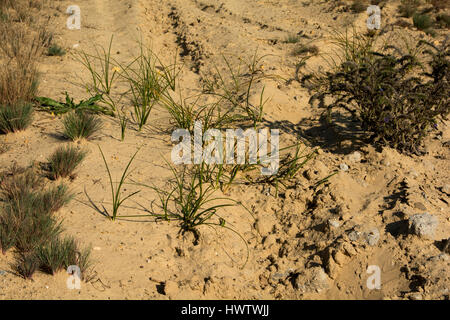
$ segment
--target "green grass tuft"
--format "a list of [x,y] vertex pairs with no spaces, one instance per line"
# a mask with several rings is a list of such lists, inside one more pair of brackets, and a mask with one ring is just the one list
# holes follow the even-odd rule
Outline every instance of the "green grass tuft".
[[29,127],[33,120],[33,107],[31,104],[23,103],[18,103],[20,104],[12,105],[0,106],[0,133],[6,133],[16,132],[24,130]]
[[64,125],[63,135],[67,138],[73,140],[73,141],[81,139],[89,139],[93,138],[96,133],[102,128],[102,123],[100,119],[95,115],[91,113],[85,112],[72,112],[63,117],[63,127]]
[[63,178],[72,176],[75,170],[81,163],[84,159],[87,154],[87,151],[78,149],[78,148],[70,145],[66,147],[59,147],[48,159],[51,178],[54,179]]

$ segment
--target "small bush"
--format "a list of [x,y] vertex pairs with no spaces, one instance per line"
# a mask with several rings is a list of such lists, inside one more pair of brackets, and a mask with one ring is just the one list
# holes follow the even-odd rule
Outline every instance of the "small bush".
[[57,238],[45,245],[39,247],[36,251],[36,255],[39,261],[39,265],[41,270],[52,275],[61,270],[66,268],[76,262],[77,252],[77,246],[75,241],[72,237],[68,237],[61,240]]
[[7,63],[0,68],[0,105],[13,105],[24,101],[28,102],[32,100],[36,94],[39,82],[39,76],[36,67],[34,63],[19,64]]
[[12,200],[20,198],[21,194],[30,193],[34,190],[40,189],[43,185],[43,180],[34,170],[34,168],[23,168],[13,165],[7,172],[3,173],[0,179],[0,195],[3,201],[7,202]]
[[32,253],[20,253],[16,258],[15,262],[11,266],[13,270],[14,271],[25,279],[32,279],[33,274],[38,270],[39,266],[39,262],[36,256]]
[[429,15],[425,14],[423,14],[415,13],[413,16],[413,22],[414,26],[420,30],[421,30],[425,31],[430,29],[432,27],[433,23],[432,19]]
[[14,105],[0,106],[0,133],[9,133],[24,130],[32,123],[33,117],[33,105],[25,103]]
[[66,147],[60,147],[52,154],[48,160],[49,162],[49,167],[51,178],[54,179],[63,178],[71,176],[75,170],[85,158],[87,152],[79,149],[73,146],[68,146]]
[[283,42],[286,43],[298,43],[300,40],[300,36],[295,34],[289,34],[285,39]]
[[[365,130],[371,134],[370,138],[378,143],[389,145],[402,151],[420,154],[423,140],[431,130],[437,128],[438,119],[446,119],[450,111],[450,106],[448,93],[450,89],[449,83],[450,75],[450,45],[446,42],[439,48],[429,43],[422,41],[418,43],[418,49],[423,50],[423,56],[416,53],[402,53],[400,49],[391,47],[379,52],[368,51],[368,54],[358,55],[358,59],[345,59],[333,70],[321,75],[308,75],[303,78],[305,84],[309,83],[315,92],[311,99],[311,103],[318,98],[320,105],[327,108],[328,118],[331,121],[331,110],[336,107],[340,107],[350,111],[361,121]],[[332,103],[327,105],[323,99],[327,96],[334,98]]]
[[0,216],[0,247],[2,251],[3,254],[7,254],[5,253],[10,249],[15,246],[16,242],[16,238],[17,228],[18,224],[14,221],[9,220],[8,217],[7,217],[2,214]]
[[62,56],[66,54],[65,50],[63,48],[56,44],[52,44],[48,49],[47,55],[50,56]]
[[91,251],[90,248],[80,249],[77,243],[73,237],[67,237],[62,240],[58,238],[41,247],[36,250],[36,255],[39,262],[39,266],[42,271],[52,275],[59,271],[66,269],[71,265],[75,265],[79,267],[83,275],[88,270],[91,265],[90,256]]
[[6,204],[2,217],[4,222],[10,225],[15,231],[15,247],[21,252],[33,252],[36,248],[53,239],[62,231],[61,225],[54,220],[50,212],[45,212],[35,206],[37,200],[31,195],[21,197],[20,202],[16,201]]
[[441,14],[436,17],[437,24],[438,23],[441,27],[446,28],[450,28],[450,15],[446,14]]
[[67,204],[72,200],[73,196],[68,187],[64,184],[58,184],[60,185],[50,187],[43,191],[39,193],[36,197],[37,198],[36,203],[36,207],[40,208],[44,212],[48,212],[53,213],[59,211],[63,206]]
[[71,112],[64,117],[63,120],[64,129],[63,133],[65,137],[74,141],[80,139],[90,139],[101,129],[102,125],[100,118],[91,113],[85,112]]

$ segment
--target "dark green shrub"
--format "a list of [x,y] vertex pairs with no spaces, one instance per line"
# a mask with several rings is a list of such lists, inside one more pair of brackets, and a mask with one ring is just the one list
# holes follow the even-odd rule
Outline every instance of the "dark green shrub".
[[50,56],[61,56],[65,55],[66,52],[65,51],[63,48],[56,44],[52,44],[48,49],[47,55]]
[[427,30],[431,28],[433,24],[433,20],[432,19],[429,15],[425,14],[423,14],[415,13],[413,16],[413,22],[414,26],[420,30],[426,31]]
[[[444,43],[442,47],[438,48],[428,43],[422,41],[417,44],[420,49],[429,48],[420,55],[403,54],[398,48],[387,49],[380,52],[369,52],[356,59],[345,59],[335,69],[323,74],[308,75],[303,78],[303,83],[309,86],[315,93],[311,98],[311,102],[318,99],[321,107],[326,107],[328,112],[328,119],[331,120],[331,108],[340,107],[351,111],[361,122],[365,130],[371,134],[371,139],[380,143],[391,146],[405,152],[421,153],[421,145],[425,136],[436,127],[439,119],[446,119],[450,111],[449,98],[449,76],[450,65],[449,58],[450,52],[448,43]],[[332,97],[334,101],[326,106],[324,98],[328,96]]]
[[33,117],[33,105],[24,103],[18,103],[20,104],[12,105],[0,106],[0,133],[7,133],[20,131],[25,129],[32,123]]

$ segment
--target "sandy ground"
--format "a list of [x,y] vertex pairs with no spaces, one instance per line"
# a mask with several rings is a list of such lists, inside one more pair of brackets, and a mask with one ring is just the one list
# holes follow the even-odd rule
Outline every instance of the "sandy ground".
[[[427,153],[422,156],[407,156],[387,147],[378,151],[356,139],[354,123],[343,117],[333,129],[318,122],[320,111],[308,104],[309,94],[297,81],[279,82],[266,80],[266,95],[272,99],[267,105],[265,119],[282,130],[281,143],[286,146],[299,135],[308,145],[319,149],[317,157],[298,176],[294,187],[274,197],[274,191],[262,186],[236,185],[225,194],[242,202],[255,214],[256,220],[240,207],[224,208],[222,214],[247,242],[248,248],[235,233],[222,229],[200,228],[201,240],[194,246],[192,234],[180,235],[177,224],[144,219],[111,222],[96,211],[90,202],[107,207],[111,205],[107,175],[96,144],[101,146],[116,177],[120,175],[132,154],[142,145],[133,167],[132,179],[165,187],[170,174],[163,159],[169,159],[172,146],[169,135],[159,131],[169,115],[155,108],[147,128],[138,133],[131,125],[124,142],[120,142],[120,129],[116,120],[103,116],[104,128],[96,140],[81,143],[91,151],[70,184],[77,198],[57,214],[64,219],[65,232],[94,247],[92,255],[95,265],[90,281],[77,290],[69,290],[66,285],[67,273],[54,276],[37,273],[32,281],[26,281],[9,272],[0,275],[0,299],[441,299],[449,297],[450,272],[448,255],[441,252],[441,241],[450,238],[450,223],[448,186],[450,169],[449,126],[444,124],[426,141]],[[323,54],[332,52],[326,37],[332,29],[342,30],[352,24],[363,27],[368,15],[345,12],[324,1],[265,0],[79,0],[55,2],[53,26],[57,42],[69,51],[64,57],[44,57],[41,62],[42,82],[39,95],[62,99],[66,90],[77,100],[87,98],[85,90],[75,84],[88,75],[70,55],[75,49],[93,52],[94,44],[107,46],[112,35],[114,58],[128,62],[137,54],[139,38],[149,45],[168,64],[178,51],[185,66],[179,76],[181,88],[188,94],[201,88],[201,80],[211,72],[214,65],[222,67],[221,54],[246,57],[258,50],[258,54],[265,55],[264,67],[267,72],[286,79],[293,78],[298,57],[291,55],[294,45],[283,42],[287,35],[302,32],[302,41],[315,43]],[[0,137],[0,142],[10,149],[0,154],[0,165],[7,168],[15,161],[20,165],[45,161],[57,146],[68,143],[61,138],[61,121],[47,114],[37,112],[33,127],[22,133]],[[407,232],[407,217],[426,211],[438,218],[439,224],[433,239],[424,239]],[[143,191],[125,203],[121,215],[142,214],[158,196],[150,190]],[[82,11],[82,30],[67,30],[65,9],[71,4],[78,4]],[[370,264],[381,268],[381,290],[369,290],[366,285]],[[311,186],[338,168],[343,162],[349,166],[349,171],[341,171],[316,191]],[[383,23],[391,24],[397,20],[395,12],[396,0],[383,10]],[[8,271],[12,253],[0,257],[0,270]],[[317,66],[321,58],[316,56],[307,62],[309,67]],[[371,245],[367,242],[378,232],[380,239]],[[361,160],[352,158],[353,151],[361,152]],[[410,30],[415,36],[428,37],[420,31]],[[249,260],[243,267],[248,252]]]

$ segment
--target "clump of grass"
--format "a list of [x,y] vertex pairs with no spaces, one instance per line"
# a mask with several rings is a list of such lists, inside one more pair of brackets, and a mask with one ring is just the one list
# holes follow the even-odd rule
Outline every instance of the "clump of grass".
[[132,96],[131,99],[134,109],[133,117],[138,126],[140,132],[147,122],[154,105],[159,101],[169,88],[175,91],[175,82],[177,74],[176,69],[176,59],[173,66],[165,66],[153,51],[144,47],[141,42],[139,55],[130,66],[124,67],[121,75],[129,85]]
[[63,125],[64,127],[63,134],[65,137],[74,141],[80,139],[89,139],[93,138],[96,133],[102,128],[102,123],[100,119],[95,115],[89,112],[72,112],[63,117]]
[[29,103],[35,96],[38,88],[39,80],[39,75],[36,66],[34,62],[25,62],[20,64],[10,61],[10,62],[3,64],[0,70],[0,105],[13,105],[18,104],[24,101]]
[[48,49],[47,54],[49,56],[62,56],[66,54],[66,51],[60,46],[56,44],[52,44]]
[[9,220],[4,214],[0,214],[0,247],[2,251],[2,254],[6,254],[7,251],[15,246],[16,242],[16,231],[17,223],[14,221]]
[[59,211],[62,207],[66,205],[72,200],[73,196],[66,184],[61,183],[58,185],[50,187],[43,191],[41,191],[38,197],[38,203],[40,203],[43,211],[47,211],[53,213]]
[[1,198],[5,202],[0,212],[0,238],[3,252],[14,246],[21,252],[30,252],[40,245],[53,238],[61,232],[61,226],[51,215],[71,200],[71,195],[65,185],[61,185],[43,189],[42,178],[38,177],[32,168],[24,169],[13,167],[8,174],[4,175],[0,185]]
[[292,44],[297,43],[299,42],[301,37],[299,35],[295,34],[289,34],[285,39],[283,42],[285,43],[289,43]]
[[[397,47],[390,46],[376,51],[371,44],[364,45],[352,55],[345,55],[341,64],[337,64],[332,71],[322,74],[308,75],[303,78],[304,82],[315,92],[311,99],[311,103],[317,99],[322,107],[326,108],[329,122],[331,119],[331,109],[338,107],[343,108],[351,112],[362,124],[363,128],[368,134],[369,140],[378,144],[388,145],[406,153],[412,153],[421,154],[423,140],[431,130],[436,129],[439,120],[447,118],[450,111],[448,93],[450,89],[449,85],[450,55],[450,45],[446,41],[440,48],[424,41],[420,41],[415,48],[410,48],[409,52],[405,53]],[[325,103],[324,97],[334,98],[332,103]],[[342,50],[347,50],[349,43],[343,43]]]
[[[275,186],[277,195],[280,184],[286,188],[287,188],[287,183],[294,178],[297,173],[314,157],[316,153],[315,150],[308,152],[306,147],[302,151],[299,145],[295,145],[295,152],[292,154],[289,153],[280,160],[280,166],[276,174],[258,178],[256,180],[252,180],[253,183],[266,183]],[[288,147],[283,149],[293,148],[292,147]]]
[[57,272],[65,268],[69,265],[68,262],[70,256],[76,255],[76,243],[73,237],[69,237],[62,239],[57,238],[44,245],[39,247],[36,251],[36,255],[39,262],[40,269],[45,272],[53,275]]
[[436,22],[442,27],[446,28],[450,28],[450,15],[444,13],[436,16]]
[[259,99],[254,101],[250,98],[254,95],[255,85],[266,79],[277,79],[276,77],[267,75],[264,71],[263,60],[265,56],[259,56],[256,51],[250,58],[245,60],[240,57],[238,66],[233,66],[227,57],[222,57],[226,67],[224,72],[220,71],[218,67],[215,68],[215,72],[212,77],[204,77],[204,88],[203,93],[209,96],[214,96],[219,99],[215,102],[221,106],[216,109],[221,116],[223,122],[225,119],[228,123],[247,122],[251,122],[254,127],[263,121],[264,113],[264,107],[268,100],[264,96],[264,85],[259,92]]
[[20,253],[16,258],[15,262],[11,265],[13,271],[17,273],[20,276],[27,280],[30,280],[39,267],[39,262],[35,255],[32,253]]
[[231,231],[241,238],[247,248],[247,257],[245,264],[248,260],[248,245],[244,238],[235,230],[227,225],[226,220],[219,215],[218,211],[223,208],[237,205],[241,205],[246,209],[240,202],[226,197],[214,197],[213,193],[215,189],[213,185],[209,183],[205,183],[203,179],[205,175],[202,171],[205,168],[201,166],[195,166],[192,174],[188,174],[189,170],[185,167],[179,171],[169,164],[174,179],[171,183],[171,187],[168,191],[152,186],[141,184],[142,186],[149,187],[157,192],[159,197],[162,213],[157,213],[151,212],[150,216],[167,221],[176,221],[180,222],[180,233],[192,232],[194,235],[197,242],[200,235],[198,228],[202,226],[217,227],[224,228]]
[[[188,176],[186,167],[180,172],[171,166],[171,170],[174,178],[173,188],[168,191],[153,187],[150,187],[157,191],[160,199],[161,207],[163,210],[163,214],[151,214],[155,217],[166,220],[175,220],[180,221],[182,232],[189,231],[198,236],[198,227],[202,225],[212,225],[225,227],[225,220],[217,215],[218,209],[235,205],[237,201],[227,198],[216,198],[212,197],[214,189],[211,184],[205,185],[203,178],[204,174],[202,171],[205,167],[197,166],[192,175]],[[220,200],[224,200],[228,202],[214,205],[209,203]],[[215,217],[216,221],[212,221]]]
[[318,55],[319,51],[319,49],[316,45],[312,45],[302,44],[300,45],[298,45],[292,52],[292,54],[296,56],[308,54],[312,56],[314,56]]
[[353,2],[350,6],[351,11],[355,13],[361,13],[367,10],[368,4],[367,5],[366,1],[358,0],[353,0]]
[[59,147],[48,159],[51,178],[54,179],[63,178],[72,176],[75,170],[81,163],[84,159],[87,154],[87,151],[79,149],[70,145],[66,147]]
[[429,28],[431,28],[433,24],[433,20],[432,19],[429,15],[425,14],[415,13],[413,16],[413,22],[414,26],[420,30],[426,31],[431,29]]
[[[45,31],[45,26],[29,21],[26,23],[21,23],[14,19],[10,21],[4,22],[0,22],[0,51],[2,54],[2,67],[0,70],[0,105],[11,105],[22,101],[26,102],[30,102],[34,96],[37,90],[39,77],[37,70],[37,61],[42,52],[42,42]],[[27,15],[30,13],[24,11]]]
[[42,189],[43,184],[43,180],[34,170],[34,168],[23,168],[13,165],[10,169],[3,173],[0,178],[0,196],[3,201],[10,201],[19,198],[22,194],[26,193],[30,193],[34,190]]
[[103,152],[99,145],[98,145],[103,160],[107,171],[110,184],[111,193],[113,202],[111,215],[104,207],[104,211],[110,220],[115,221],[118,216],[119,210],[123,202],[141,191],[137,191],[132,193],[122,198],[122,188],[130,173],[129,172],[130,167],[133,161],[140,149],[137,150],[128,163],[119,181],[115,186],[113,181],[110,169]]
[[32,123],[33,119],[33,105],[26,103],[19,103],[19,104],[0,106],[0,133],[8,133],[21,131],[26,129]]
[[95,46],[95,55],[91,55],[84,52],[78,52],[74,54],[75,59],[87,69],[91,78],[91,82],[84,84],[89,94],[96,96],[98,95],[102,97],[101,101],[107,105],[113,113],[116,111],[118,102],[120,101],[120,97],[117,97],[113,92],[114,83],[119,79],[119,65],[113,58],[111,53],[112,49],[113,38],[112,36],[107,50],[106,48]]
[[89,247],[88,248],[80,249],[78,244],[73,237],[66,237],[62,239],[57,238],[46,244],[40,247],[36,251],[36,256],[39,263],[39,267],[42,271],[52,275],[60,271],[68,268],[69,266],[74,265],[78,266],[83,275],[88,270],[91,265],[90,256],[91,251]]

